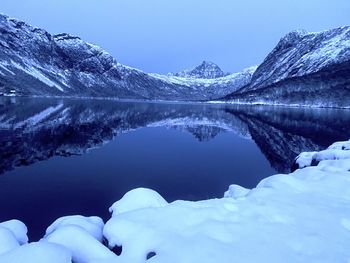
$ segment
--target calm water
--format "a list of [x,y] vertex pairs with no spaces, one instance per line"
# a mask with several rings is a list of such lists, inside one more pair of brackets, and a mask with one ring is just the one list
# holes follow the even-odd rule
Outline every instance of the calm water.
[[350,138],[350,111],[323,109],[299,109],[275,107],[246,107],[242,106],[135,103],[95,100],[0,98],[0,221],[16,218],[25,222],[30,230],[30,237],[34,240],[42,237],[47,226],[60,216],[73,214],[94,215],[109,219],[108,207],[126,192],[137,187],[147,187],[156,190],[169,201],[177,199],[196,200],[221,197],[231,183],[253,188],[261,179],[278,172],[288,172],[296,155],[302,151],[323,149],[333,142]]

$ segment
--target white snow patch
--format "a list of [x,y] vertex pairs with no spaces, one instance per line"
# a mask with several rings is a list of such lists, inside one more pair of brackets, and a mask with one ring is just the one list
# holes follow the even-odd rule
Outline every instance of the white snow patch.
[[30,66],[24,67],[17,63],[13,61],[11,61],[12,66],[16,67],[16,68],[24,71],[35,78],[49,86],[54,87],[61,91],[65,90],[59,85],[47,77],[40,71],[33,66]]
[[[1,63],[0,64],[0,68],[1,68],[9,73],[13,75],[15,75],[15,73],[11,71],[11,70],[6,67],[7,66],[10,64],[3,62]],[[1,74],[6,75],[4,73]]]

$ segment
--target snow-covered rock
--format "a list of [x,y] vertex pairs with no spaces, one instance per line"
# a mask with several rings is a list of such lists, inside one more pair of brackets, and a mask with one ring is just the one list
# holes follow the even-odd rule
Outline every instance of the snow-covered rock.
[[317,165],[320,161],[327,160],[335,160],[350,159],[350,141],[346,141],[342,142],[337,142],[331,145],[328,149],[318,152],[304,152],[302,153],[296,158],[295,163],[296,163],[298,167],[296,168],[303,168],[308,166]]
[[89,217],[79,216],[81,215],[76,215],[74,216],[68,216],[62,217],[56,220],[47,228],[46,232],[46,236],[48,236],[58,229],[64,226],[76,226],[81,228],[88,232],[89,234],[97,240],[101,242],[103,241],[103,230],[104,224],[103,220],[99,217],[93,216]]
[[124,213],[130,212],[136,210],[148,208],[155,208],[162,207],[168,204],[166,200],[159,194],[155,191],[150,189],[144,188],[138,188],[132,190],[128,192],[118,201],[113,204],[108,210],[115,216]]

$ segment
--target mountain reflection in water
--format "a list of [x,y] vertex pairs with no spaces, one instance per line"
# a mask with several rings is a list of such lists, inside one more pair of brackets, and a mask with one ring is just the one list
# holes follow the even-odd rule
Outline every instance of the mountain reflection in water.
[[147,187],[156,190],[169,201],[180,199],[193,200],[221,197],[231,183],[251,188],[264,178],[278,172],[289,172],[295,157],[302,151],[322,150],[335,141],[350,139],[350,111],[345,110],[223,105],[120,102],[105,100],[88,100],[33,98],[0,98],[0,221],[16,218],[25,222],[29,228],[32,240],[41,238],[47,226],[60,216],[73,214],[98,215],[105,220],[109,219],[108,207],[128,191],[137,187]]

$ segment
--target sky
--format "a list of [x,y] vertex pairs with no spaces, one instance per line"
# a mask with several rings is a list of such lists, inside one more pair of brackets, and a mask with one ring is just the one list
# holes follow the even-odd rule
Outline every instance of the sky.
[[118,62],[149,72],[165,73],[179,71],[192,68],[199,64],[204,60],[215,62],[224,70],[230,72],[236,72],[253,65],[258,65],[274,47],[282,36],[293,30],[300,29],[305,29],[309,31],[319,31],[350,24],[350,0],[344,0],[163,0],[0,0],[0,12],[25,21],[34,26],[41,27],[54,34],[64,32],[79,36],[84,40],[102,47],[115,57]]

